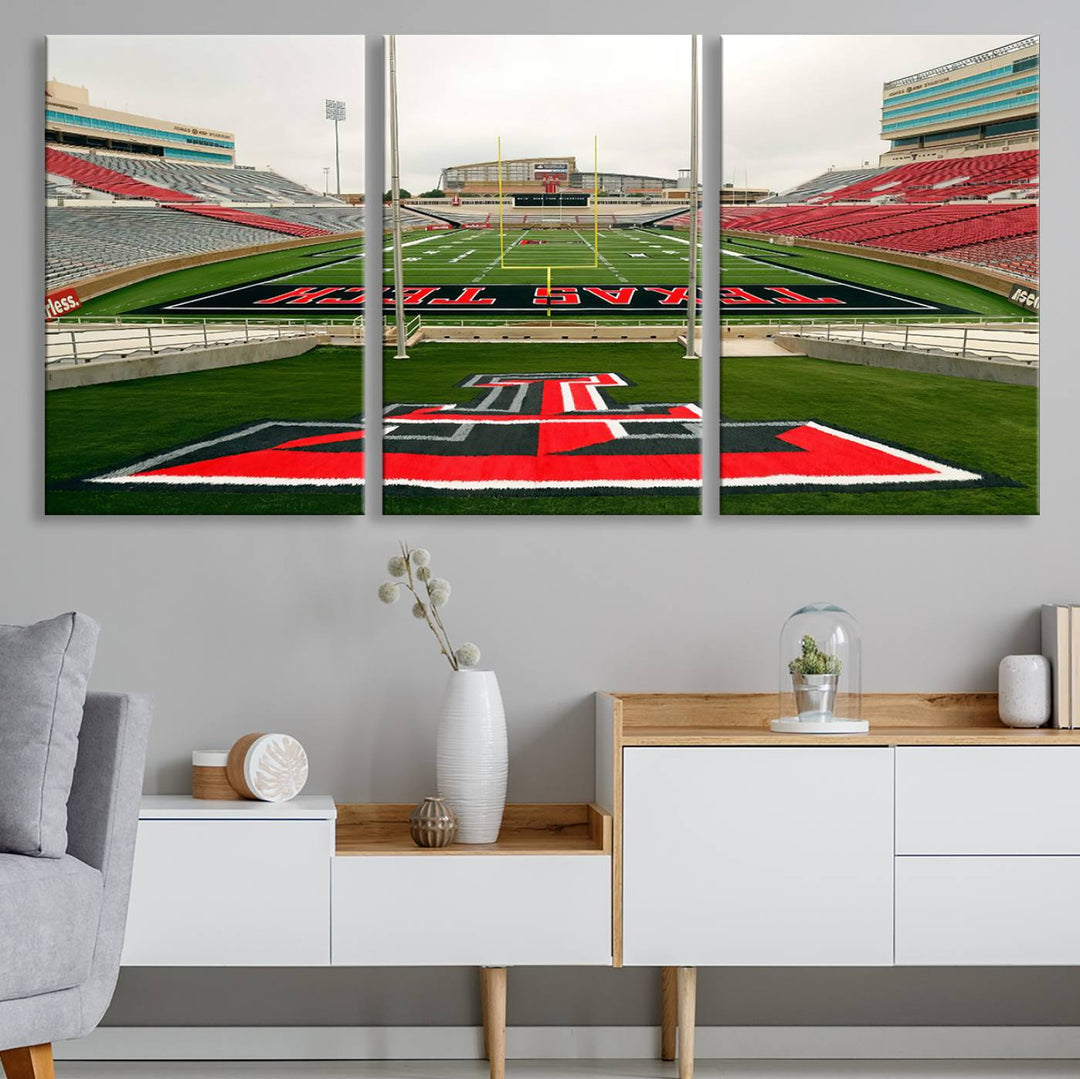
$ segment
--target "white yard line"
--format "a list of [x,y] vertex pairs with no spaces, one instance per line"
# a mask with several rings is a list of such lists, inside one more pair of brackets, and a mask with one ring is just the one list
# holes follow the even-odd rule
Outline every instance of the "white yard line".
[[[617,270],[613,264],[600,252],[599,245],[596,246],[595,253],[599,262],[603,263],[606,268],[615,276],[620,283],[628,284],[629,280]],[[583,244],[588,247],[588,243],[581,235],[579,231],[575,229],[574,233]]]
[[[525,229],[519,237],[515,240],[489,264],[484,269],[472,282],[478,285],[491,270],[500,265],[504,254],[519,244],[521,240],[527,235],[530,230]],[[512,270],[514,267],[507,267],[506,270]]]

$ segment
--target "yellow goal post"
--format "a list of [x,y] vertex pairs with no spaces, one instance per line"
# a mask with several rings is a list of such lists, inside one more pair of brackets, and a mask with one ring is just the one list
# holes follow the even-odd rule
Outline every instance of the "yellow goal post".
[[[499,229],[499,268],[504,271],[508,269],[505,263],[506,250],[505,233],[503,171],[501,145],[501,136],[497,136],[498,215]],[[598,136],[594,135],[593,206],[593,250],[594,258],[592,268],[599,269],[599,220],[598,209],[599,187],[598,156]],[[539,270],[546,271],[548,288],[550,289],[551,271],[588,268],[586,263],[577,263],[561,265],[545,263],[533,265],[516,263],[510,269],[515,270]]]

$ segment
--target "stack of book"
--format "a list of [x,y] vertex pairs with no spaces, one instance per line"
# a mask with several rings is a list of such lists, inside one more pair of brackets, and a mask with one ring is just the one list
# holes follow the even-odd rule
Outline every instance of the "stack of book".
[[1056,604],[1044,604],[1042,608],[1042,651],[1050,661],[1052,672],[1052,726],[1060,728],[1080,728],[1080,605]]

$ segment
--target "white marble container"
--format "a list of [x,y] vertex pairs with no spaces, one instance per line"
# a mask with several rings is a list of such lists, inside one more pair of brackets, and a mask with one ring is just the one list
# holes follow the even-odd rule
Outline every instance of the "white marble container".
[[1048,659],[1041,655],[1010,655],[1001,660],[998,673],[999,717],[1004,724],[1018,728],[1033,728],[1043,726],[1051,717],[1051,669]]

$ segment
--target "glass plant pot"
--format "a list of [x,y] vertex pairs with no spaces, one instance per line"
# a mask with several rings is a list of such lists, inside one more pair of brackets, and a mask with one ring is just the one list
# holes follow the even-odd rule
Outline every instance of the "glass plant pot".
[[779,645],[779,717],[771,722],[771,730],[783,733],[816,734],[849,734],[866,732],[869,724],[862,717],[861,666],[861,642],[857,622],[849,612],[833,604],[817,603],[800,608],[789,617],[781,631]]

